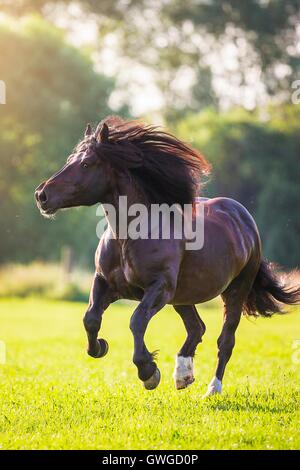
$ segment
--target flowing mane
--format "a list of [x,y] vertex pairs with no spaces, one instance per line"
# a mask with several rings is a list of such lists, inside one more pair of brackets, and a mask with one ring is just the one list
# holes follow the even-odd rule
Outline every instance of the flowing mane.
[[177,203],[181,205],[191,203],[195,197],[199,196],[201,177],[209,174],[210,166],[199,152],[170,134],[154,126],[146,125],[138,121],[126,121],[116,116],[111,116],[102,121],[98,126],[94,136],[97,142],[98,153],[108,158],[112,165],[129,173],[136,183],[144,192],[150,203],[166,203],[170,205]]

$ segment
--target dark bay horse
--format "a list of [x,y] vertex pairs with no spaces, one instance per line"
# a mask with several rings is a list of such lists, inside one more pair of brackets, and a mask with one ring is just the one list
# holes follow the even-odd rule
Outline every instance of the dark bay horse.
[[[254,220],[242,205],[229,198],[202,199],[204,223],[204,245],[196,250],[187,250],[184,235],[180,238],[174,237],[174,217],[171,221],[170,238],[129,238],[120,236],[107,211],[108,226],[99,243],[95,258],[96,270],[90,296],[89,306],[84,318],[84,324],[88,339],[88,354],[98,359],[107,353],[108,347],[106,340],[97,338],[103,313],[112,302],[122,298],[138,300],[139,304],[131,317],[130,328],[134,337],[134,350],[133,361],[146,389],[154,389],[160,381],[160,373],[155,361],[155,356],[148,351],[143,338],[150,319],[167,304],[171,304],[182,319],[187,332],[187,338],[177,356],[174,377],[177,389],[184,388],[193,383],[193,357],[205,331],[205,325],[198,314],[195,305],[209,300],[221,295],[224,302],[224,323],[218,342],[218,360],[215,376],[209,385],[207,396],[221,392],[223,375],[235,343],[235,333],[242,314],[268,316],[281,311],[283,304],[297,304],[300,300],[300,288],[289,285],[288,276],[281,280],[271,265],[262,258],[260,237]],[[202,175],[209,172],[209,165],[198,152],[169,134],[135,121],[126,122],[117,117],[109,117],[98,125],[95,131],[88,125],[83,139],[68,158],[64,167],[36,189],[35,195],[38,206],[43,215],[50,216],[62,208],[100,203],[114,207],[118,216],[120,196],[126,196],[130,205],[139,203],[149,207],[155,204],[177,205],[181,208],[192,203],[199,194],[199,185]]]

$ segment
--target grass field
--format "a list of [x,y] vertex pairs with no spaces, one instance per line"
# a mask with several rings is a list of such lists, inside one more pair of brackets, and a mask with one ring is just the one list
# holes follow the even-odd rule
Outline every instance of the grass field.
[[285,316],[249,321],[244,317],[237,332],[237,344],[225,376],[223,396],[201,399],[213,374],[216,358],[216,340],[221,327],[222,317],[220,308],[217,303],[206,305],[199,309],[207,326],[207,332],[195,358],[196,382],[186,390],[176,392],[172,377],[174,358],[186,335],[178,315],[167,307],[152,320],[147,335],[147,344],[150,350],[160,349],[159,362],[162,378],[160,386],[153,392],[144,390],[132,362],[132,338],[128,326],[132,306],[120,304],[110,307],[104,316],[102,336],[109,341],[110,351],[106,358],[95,360],[85,354],[86,341],[81,319],[85,309],[85,304],[34,299],[1,299],[0,304],[0,340],[6,343],[7,355],[6,364],[0,364],[0,448],[5,449],[295,449],[300,448],[300,434],[299,387],[300,363],[292,358],[294,341],[300,338],[300,323],[299,310]]

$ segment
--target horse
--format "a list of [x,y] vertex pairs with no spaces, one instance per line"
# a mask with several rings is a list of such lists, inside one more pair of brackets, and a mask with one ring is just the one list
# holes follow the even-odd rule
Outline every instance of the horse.
[[[267,317],[284,311],[283,306],[300,303],[300,287],[294,286],[288,274],[279,275],[275,266],[263,258],[260,237],[255,221],[245,207],[235,200],[223,197],[199,199],[203,207],[204,245],[194,250],[186,250],[186,238],[174,236],[174,218],[171,217],[171,230],[169,238],[124,237],[120,235],[105,207],[109,205],[115,208],[116,214],[120,215],[119,198],[125,195],[131,205],[139,203],[149,207],[156,204],[175,205],[180,208],[193,203],[200,194],[203,178],[210,173],[210,165],[199,152],[164,130],[138,121],[127,121],[115,116],[110,116],[100,122],[94,130],[88,123],[84,136],[60,170],[36,188],[35,196],[38,207],[43,216],[52,217],[59,209],[77,206],[103,205],[107,220],[107,227],[99,242],[95,255],[95,274],[91,288],[88,308],[83,319],[88,341],[87,353],[94,358],[101,358],[108,352],[108,344],[105,339],[98,337],[103,314],[110,304],[119,299],[131,299],[139,302],[130,319],[130,327],[134,340],[133,362],[137,368],[138,376],[147,390],[155,389],[160,381],[160,372],[157,366],[155,353],[150,353],[145,344],[144,337],[149,321],[167,304],[172,305],[183,321],[187,334],[186,340],[177,354],[174,373],[175,387],[182,390],[194,382],[193,360],[197,346],[202,340],[206,327],[195,306],[221,295],[224,305],[223,324],[221,333],[217,341],[218,359],[215,373],[205,396],[221,393],[224,373],[235,344],[235,334],[242,314]],[[195,219],[195,210],[191,217]]]

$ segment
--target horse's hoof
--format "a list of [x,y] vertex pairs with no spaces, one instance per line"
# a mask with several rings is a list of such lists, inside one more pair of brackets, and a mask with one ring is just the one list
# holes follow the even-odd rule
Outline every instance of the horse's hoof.
[[152,390],[156,388],[160,382],[161,376],[160,372],[158,368],[157,367],[154,373],[150,378],[143,382],[145,389],[150,390]]
[[98,351],[94,352],[94,351],[92,352],[88,350],[87,352],[88,354],[89,355],[94,358],[100,358],[104,357],[107,353],[109,348],[109,346],[106,340],[102,338],[98,339],[97,340],[98,347]]
[[195,380],[193,373],[193,359],[190,355],[189,357],[177,356],[176,359],[174,374],[173,375],[175,383],[175,386],[177,390],[183,389],[187,387],[192,384]]
[[177,390],[185,389],[186,388],[190,385],[195,381],[195,378],[192,376],[187,376],[187,377],[179,379],[175,379],[175,386]]
[[208,390],[207,391],[203,396],[202,398],[204,399],[211,396],[219,394],[221,394],[222,390],[222,382],[216,377],[214,377],[208,386]]

